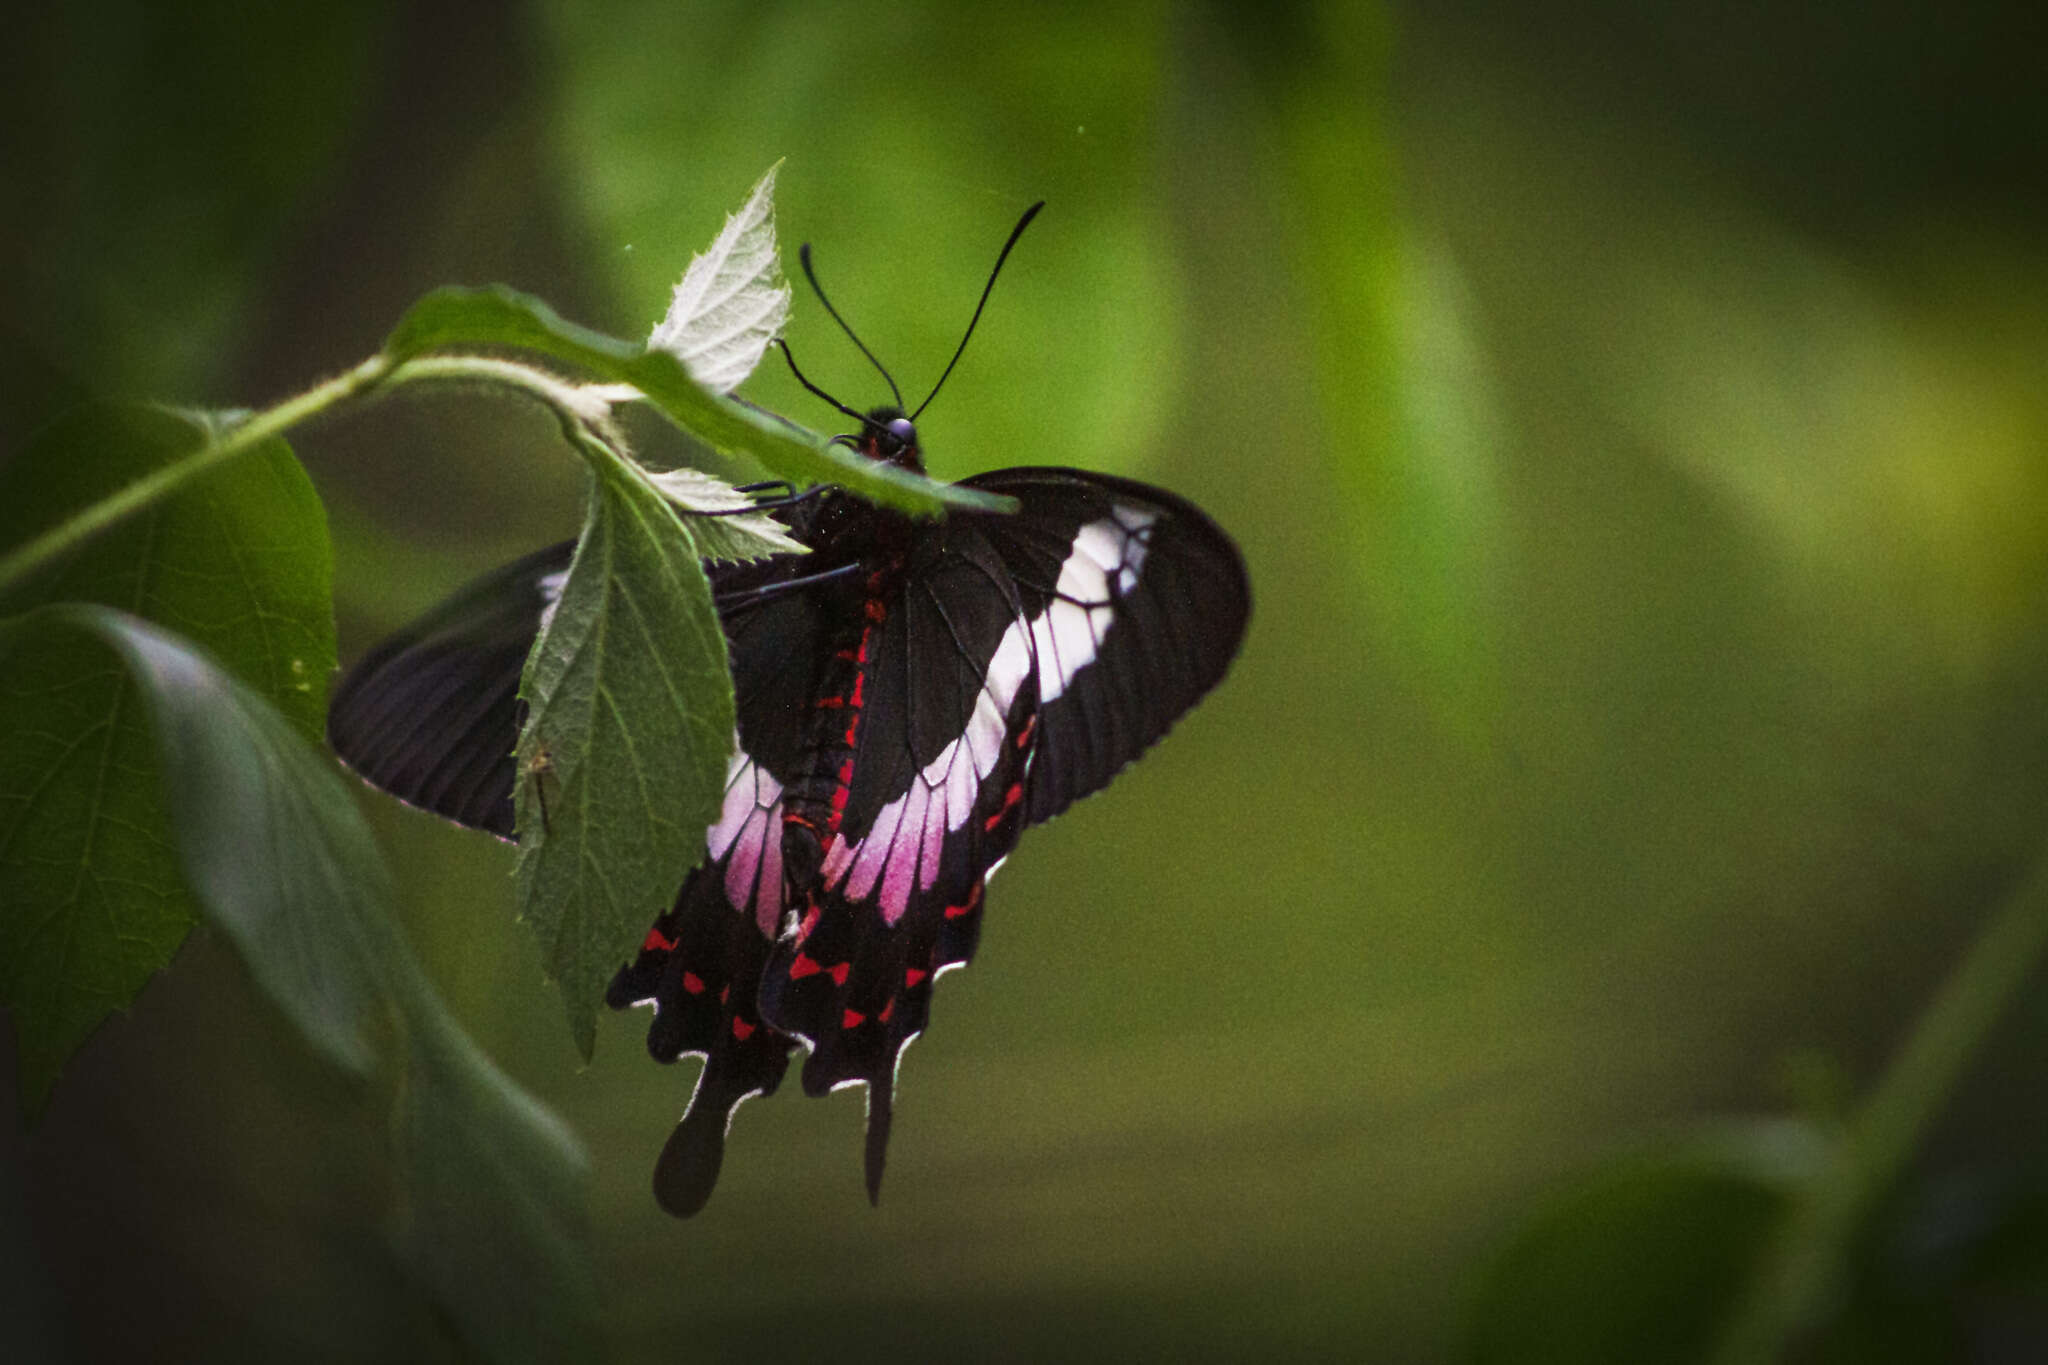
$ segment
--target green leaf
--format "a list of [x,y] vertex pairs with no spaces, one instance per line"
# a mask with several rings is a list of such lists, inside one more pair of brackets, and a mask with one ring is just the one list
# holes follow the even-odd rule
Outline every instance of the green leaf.
[[195,899],[207,918],[232,940],[261,988],[319,1053],[360,1076],[372,1072],[395,1039],[405,1046],[406,1082],[396,1128],[404,1244],[417,1271],[445,1305],[461,1335],[495,1361],[587,1357],[597,1309],[582,1225],[587,1167],[578,1145],[559,1123],[492,1066],[455,1027],[414,960],[395,922],[385,866],[340,772],[266,701],[177,638],[133,616],[94,605],[60,604],[0,624],[0,656],[43,651],[67,637],[88,635],[117,652],[132,676],[154,735],[155,753],[135,779],[177,793],[170,820]]
[[360,925],[385,913],[390,894],[378,852],[340,779],[275,708],[171,635],[127,614],[94,605],[60,604],[5,622],[0,651],[20,654],[24,637],[34,639],[37,653],[67,636],[87,635],[114,649],[124,663],[153,744],[131,781],[164,789],[177,852],[196,903],[236,943],[258,983],[320,1053],[349,1071],[367,1075],[373,1061],[378,1000],[371,955],[390,946],[364,942]]
[[493,1362],[596,1359],[597,1295],[586,1224],[588,1169],[581,1147],[553,1115],[511,1084],[451,1025],[416,1030],[398,1124],[398,1149],[407,1184],[400,1226],[401,1245],[419,1274],[447,1303],[466,1338]]
[[711,247],[694,258],[673,293],[669,309],[649,338],[648,347],[675,354],[698,383],[717,394],[728,393],[752,373],[770,344],[780,335],[789,314],[791,292],[781,273],[775,231],[773,196],[778,163],[759,180],[745,204],[733,214]]
[[[0,752],[0,880],[9,890],[0,918],[0,996],[13,1010],[19,1042],[23,1107],[37,1113],[65,1060],[106,1015],[127,1005],[184,938],[194,916],[167,831],[161,791],[141,776],[152,769],[149,734],[131,682],[92,642],[68,633],[31,652],[16,651],[0,679],[0,705],[9,721]],[[328,545],[319,501],[285,442],[268,443],[99,537],[0,600],[0,616],[61,599],[104,603],[161,622],[194,639],[274,702],[303,734],[318,736],[334,653]],[[144,406],[95,405],[77,410],[42,432],[0,471],[0,551],[17,546],[110,492],[189,454],[206,439],[205,420]]]
[[1007,509],[1010,500],[938,483],[825,443],[814,434],[737,401],[711,393],[691,379],[679,358],[663,350],[651,350],[569,323],[538,299],[501,287],[478,290],[451,288],[434,291],[412,307],[386,342],[385,353],[397,362],[447,347],[508,346],[534,351],[570,363],[607,379],[631,385],[682,428],[719,451],[752,455],[775,476],[800,484],[831,483],[871,500],[917,513],[934,514],[946,506]]
[[516,874],[519,911],[540,938],[545,968],[563,991],[573,1034],[586,1059],[594,1048],[596,1003],[619,963],[630,958],[650,922],[666,909],[686,875],[704,855],[703,831],[717,820],[736,725],[725,643],[697,549],[668,505],[633,468],[615,457],[591,459],[594,474],[586,523],[558,602],[528,659],[520,690],[530,709],[517,754],[523,775],[514,792],[521,842]]
[[1728,1127],[1674,1152],[1622,1159],[1591,1175],[1550,1203],[1524,1226],[1487,1269],[1477,1298],[1469,1359],[1489,1365],[1694,1362],[1703,1356],[1788,1205],[1792,1189],[1820,1168],[1827,1149],[1805,1124],[1782,1121]]

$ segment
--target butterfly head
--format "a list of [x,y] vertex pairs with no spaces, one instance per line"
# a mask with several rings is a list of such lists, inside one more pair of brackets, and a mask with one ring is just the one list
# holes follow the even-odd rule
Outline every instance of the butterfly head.
[[917,473],[924,472],[918,434],[912,419],[898,407],[885,405],[870,410],[862,419],[862,431],[853,441],[857,450],[867,458],[895,465]]

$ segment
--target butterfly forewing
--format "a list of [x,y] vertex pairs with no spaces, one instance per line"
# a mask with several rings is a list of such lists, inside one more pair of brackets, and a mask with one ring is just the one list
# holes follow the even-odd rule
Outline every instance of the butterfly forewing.
[[474,582],[409,629],[377,646],[341,678],[330,703],[327,728],[330,745],[362,777],[393,796],[456,822],[509,839],[513,837],[514,751],[522,712],[518,691],[522,670],[544,614],[557,597],[573,551],[573,542],[564,542],[522,558]]
[[1111,476],[1066,469],[1012,469],[969,479],[969,485],[1014,496],[1029,512],[983,527],[1013,577],[1030,623],[1030,652],[1040,698],[1031,774],[1027,783],[1027,824],[1039,823],[1107,784],[1221,679],[1238,647],[1249,615],[1249,589],[1241,558],[1231,540],[1195,506],[1163,490]]

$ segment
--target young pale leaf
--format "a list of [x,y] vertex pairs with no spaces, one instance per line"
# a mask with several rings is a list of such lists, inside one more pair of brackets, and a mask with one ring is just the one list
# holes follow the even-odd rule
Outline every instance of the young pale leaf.
[[662,497],[623,461],[592,458],[593,478],[585,526],[561,594],[528,659],[520,687],[529,715],[519,742],[515,801],[521,841],[516,873],[519,910],[540,938],[545,967],[562,989],[576,1042],[587,1058],[594,1048],[596,1003],[618,965],[633,956],[648,923],[665,910],[691,868],[704,856],[703,831],[717,820],[735,725],[725,642],[696,547]]
[[566,322],[541,301],[505,288],[474,290],[448,288],[427,295],[410,309],[386,342],[385,353],[396,362],[448,347],[508,346],[551,356],[607,379],[631,385],[675,423],[716,450],[755,457],[771,474],[798,484],[831,483],[875,502],[930,516],[949,506],[1010,510],[1010,499],[936,482],[833,445],[793,424],[736,400],[711,393],[691,379],[679,358],[665,351],[648,349]]
[[648,347],[674,353],[700,385],[719,395],[729,392],[752,373],[765,351],[785,327],[792,296],[781,270],[775,235],[773,195],[778,163],[761,178],[745,202],[729,219],[713,245],[693,259],[674,291],[668,312],[649,337]]
[[407,1081],[397,1124],[399,1172],[413,1263],[466,1339],[494,1361],[558,1359],[587,1355],[597,1313],[582,1223],[587,1167],[579,1147],[558,1121],[495,1069],[453,1025],[396,927],[383,861],[339,771],[264,699],[170,634],[131,615],[95,605],[58,604],[0,624],[0,653],[39,652],[67,637],[89,636],[114,650],[134,680],[155,741],[154,760],[129,778],[167,789],[175,842],[200,911],[234,943],[259,986],[319,1053],[356,1074],[369,1074],[394,1038],[404,1040]]
[[[0,993],[16,1018],[24,1108],[38,1111],[66,1058],[109,1013],[126,1006],[182,941],[193,916],[156,783],[135,777],[153,770],[150,733],[132,681],[91,639],[61,631],[33,650],[15,650],[0,674],[0,712],[8,716],[0,755]],[[0,599],[0,616],[63,600],[98,602],[159,621],[195,640],[270,700],[307,736],[320,734],[327,679],[334,666],[330,556],[321,505],[287,445],[278,439],[212,472],[158,506],[119,525]],[[79,409],[43,431],[0,469],[0,549],[19,545],[110,493],[194,451],[206,438],[206,420],[139,405],[96,405]]]
[[786,527],[767,513],[749,513],[739,510],[753,506],[752,500],[721,479],[686,466],[670,471],[645,473],[646,480],[671,503],[686,513],[713,514],[693,517],[688,522],[700,556],[709,560],[750,560],[777,554],[810,552],[808,547],[790,536]]

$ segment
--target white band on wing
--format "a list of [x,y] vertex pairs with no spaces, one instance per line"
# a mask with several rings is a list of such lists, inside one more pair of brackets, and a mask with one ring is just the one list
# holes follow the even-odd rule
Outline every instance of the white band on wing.
[[1036,670],[1040,704],[1055,700],[1097,656],[1115,613],[1115,602],[1136,588],[1156,512],[1117,504],[1109,517],[1082,525],[1059,572],[1053,599],[1038,616],[1012,621],[988,663],[980,695],[962,733],[927,764],[905,794],[884,806],[863,838],[852,844],[836,833],[822,868],[828,887],[850,872],[845,893],[853,900],[865,899],[880,882],[880,911],[892,927],[906,911],[913,885],[929,890],[937,878],[946,834],[963,826],[973,811],[981,783],[995,768],[1001,752],[1009,711],[1026,677]]

